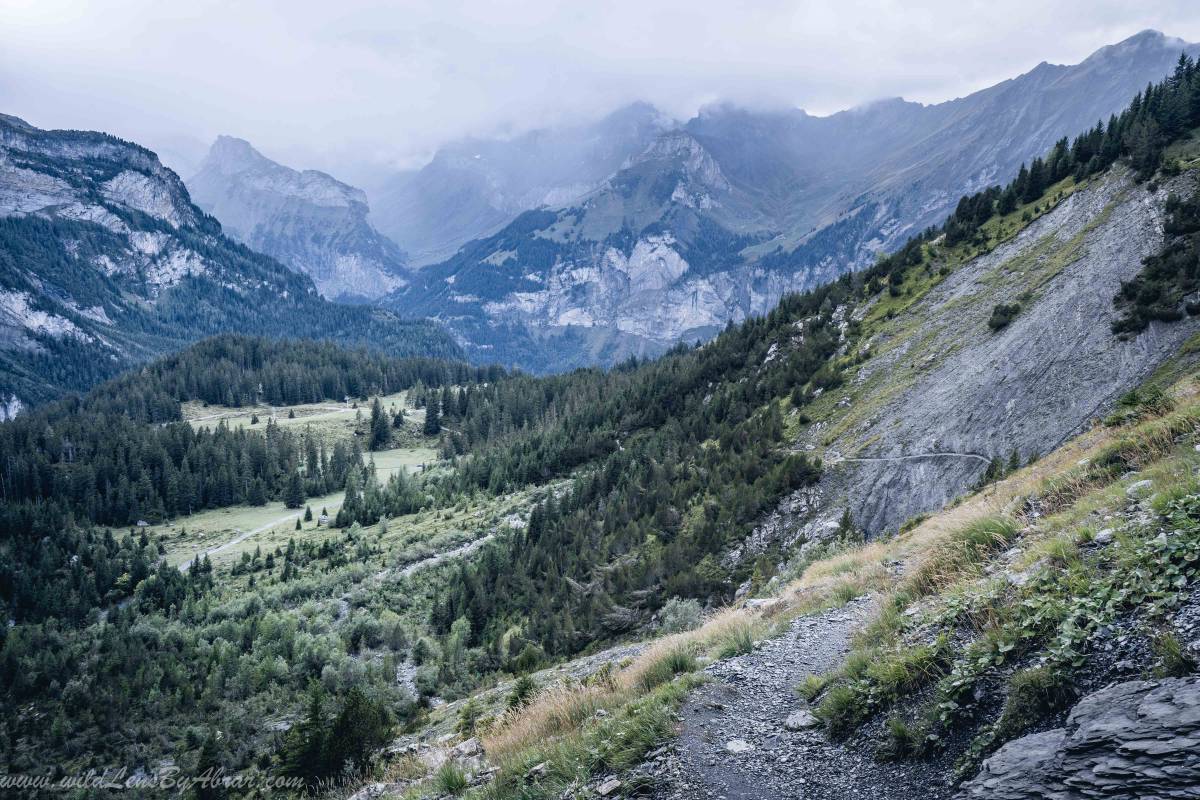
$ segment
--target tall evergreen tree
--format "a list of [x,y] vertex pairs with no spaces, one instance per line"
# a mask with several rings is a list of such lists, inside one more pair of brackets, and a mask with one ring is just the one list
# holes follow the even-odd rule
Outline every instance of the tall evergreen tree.
[[423,433],[427,436],[433,436],[438,434],[441,429],[441,424],[439,418],[439,403],[436,395],[431,395],[426,408],[426,415],[423,429]]
[[286,507],[296,509],[300,508],[304,505],[305,493],[303,482],[298,470],[293,469],[288,479],[285,490],[284,497],[284,502]]
[[369,450],[381,450],[386,448],[390,442],[391,435],[389,421],[379,397],[375,397],[371,409]]

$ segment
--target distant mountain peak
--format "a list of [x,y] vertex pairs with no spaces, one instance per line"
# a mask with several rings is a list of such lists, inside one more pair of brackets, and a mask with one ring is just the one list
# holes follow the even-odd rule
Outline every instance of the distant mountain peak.
[[326,173],[315,170],[299,171],[278,163],[266,157],[245,140],[221,134],[213,143],[194,181],[202,174],[210,171],[227,176],[242,175],[244,180],[253,181],[263,189],[295,197],[323,206],[339,207],[357,204],[366,207],[368,203],[366,195],[362,190],[339,181]]
[[206,161],[218,166],[241,168],[265,163],[274,164],[259,152],[247,141],[237,137],[226,135],[219,135],[212,144],[206,157]]
[[1136,57],[1140,54],[1164,49],[1173,50],[1178,53],[1195,46],[1180,38],[1168,36],[1157,30],[1145,29],[1119,42],[1099,48],[1085,59],[1080,65],[1090,65],[1115,59]]
[[299,171],[270,160],[242,138],[220,135],[214,142],[199,171],[187,183],[195,200],[214,215],[231,234],[253,248],[266,252],[296,270],[310,275],[324,295],[333,298],[372,298],[405,285],[405,258],[402,250],[375,230],[367,220],[369,206],[365,192],[318,170]]

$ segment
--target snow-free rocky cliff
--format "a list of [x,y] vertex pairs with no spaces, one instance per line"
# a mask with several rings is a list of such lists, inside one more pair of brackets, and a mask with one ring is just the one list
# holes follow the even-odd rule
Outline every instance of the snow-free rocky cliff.
[[[771,309],[783,294],[817,286],[896,247],[926,227],[943,222],[961,196],[1012,178],[1021,164],[1046,153],[1058,138],[1077,135],[1125,107],[1136,92],[1170,73],[1182,51],[1200,52],[1199,47],[1149,31],[1100,50],[1076,66],[1042,64],[1025,74],[963,98],[929,106],[893,99],[819,118],[799,110],[753,111],[726,105],[706,109],[685,124],[660,133],[588,193],[570,201],[540,200],[545,208],[524,213],[493,234],[468,243],[451,258],[418,272],[411,285],[392,294],[386,302],[405,313],[434,317],[449,324],[479,355],[542,370],[659,353],[676,342],[708,338],[725,325]],[[457,186],[455,205],[468,209],[475,190]],[[537,140],[522,145],[538,153]],[[440,194],[429,186],[429,202]]]
[[373,299],[406,284],[405,256],[398,246],[374,229],[368,221],[369,208],[366,193],[315,170],[296,171],[265,158],[244,140],[223,136],[216,140],[197,174],[186,182],[195,202],[218,219],[227,233],[254,249],[274,257],[293,269],[311,276],[322,295],[331,299]]

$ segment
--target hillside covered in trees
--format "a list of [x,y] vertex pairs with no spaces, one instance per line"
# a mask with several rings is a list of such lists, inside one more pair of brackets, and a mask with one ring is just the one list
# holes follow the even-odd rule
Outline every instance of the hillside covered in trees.
[[182,182],[146,148],[94,131],[42,131],[16,118],[0,115],[0,180],[6,191],[0,195],[0,401],[16,408],[44,403],[69,391],[82,391],[135,365],[221,332],[328,340],[401,356],[460,357],[460,350],[438,325],[367,307],[333,304],[321,298],[310,278],[223,235],[219,223],[192,203]]

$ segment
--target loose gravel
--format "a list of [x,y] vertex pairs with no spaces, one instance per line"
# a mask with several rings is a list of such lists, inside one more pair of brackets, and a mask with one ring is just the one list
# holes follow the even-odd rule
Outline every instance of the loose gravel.
[[654,781],[656,800],[776,800],[780,798],[901,800],[949,798],[952,793],[933,766],[920,763],[880,763],[868,743],[831,743],[821,727],[807,724],[807,706],[794,689],[805,676],[833,671],[845,658],[854,631],[868,619],[877,606],[871,598],[861,597],[842,608],[795,620],[784,635],[764,642],[749,654],[715,663],[705,671],[714,681],[695,691],[682,708],[679,736],[673,744],[658,751],[638,770]]

